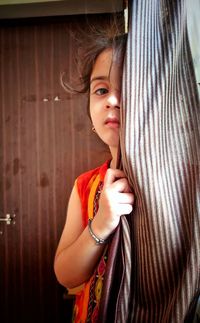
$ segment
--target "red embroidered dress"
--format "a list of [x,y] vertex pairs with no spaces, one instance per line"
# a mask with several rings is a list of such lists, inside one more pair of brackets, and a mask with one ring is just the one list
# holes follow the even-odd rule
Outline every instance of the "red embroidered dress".
[[[105,248],[104,254],[101,258],[99,263],[92,277],[88,281],[84,283],[83,288],[76,296],[76,302],[75,300],[73,323],[82,323],[89,322],[96,323],[98,316],[99,305],[103,284],[103,278],[105,271],[107,257]],[[76,183],[78,192],[81,202],[82,212],[82,216],[84,227],[88,226],[88,219],[92,219],[95,215],[98,209],[98,203],[99,197],[103,184],[104,177],[107,170],[109,166],[109,161],[106,161],[102,166],[90,171],[84,173],[77,178]]]

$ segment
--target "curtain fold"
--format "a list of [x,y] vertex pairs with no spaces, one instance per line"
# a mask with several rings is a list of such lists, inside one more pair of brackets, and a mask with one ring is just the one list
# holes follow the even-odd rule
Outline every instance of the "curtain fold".
[[199,174],[200,164],[200,109],[198,93],[187,30],[187,19],[186,4],[184,0],[142,0],[132,0],[129,12],[129,30],[123,77],[123,107],[121,111],[121,133],[120,137],[122,166],[128,178],[136,197],[134,209],[131,215],[123,219],[111,244],[109,256],[113,265],[107,267],[102,299],[100,307],[100,322],[183,322],[188,315],[190,305],[200,291],[200,178]]

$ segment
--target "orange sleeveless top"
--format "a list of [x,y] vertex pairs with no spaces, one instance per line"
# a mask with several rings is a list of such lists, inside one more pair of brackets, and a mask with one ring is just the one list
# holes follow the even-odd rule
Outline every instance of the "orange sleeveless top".
[[[91,278],[86,282],[85,282],[81,291],[77,293],[75,303],[73,317],[73,323],[82,323],[89,322],[96,323],[98,315],[99,305],[103,283],[103,276],[105,271],[107,256],[106,251],[107,247],[105,250],[95,271]],[[81,203],[82,211],[82,218],[84,227],[88,226],[88,219],[92,219],[95,215],[98,209],[98,201],[101,189],[107,169],[108,169],[110,161],[106,161],[103,165],[80,175],[76,180],[77,188]]]

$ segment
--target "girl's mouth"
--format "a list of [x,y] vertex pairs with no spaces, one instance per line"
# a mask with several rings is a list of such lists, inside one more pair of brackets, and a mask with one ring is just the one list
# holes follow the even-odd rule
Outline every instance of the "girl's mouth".
[[117,119],[119,118],[114,117],[112,118],[110,117],[106,119],[105,124],[106,125],[111,128],[119,128],[120,124],[119,120]]

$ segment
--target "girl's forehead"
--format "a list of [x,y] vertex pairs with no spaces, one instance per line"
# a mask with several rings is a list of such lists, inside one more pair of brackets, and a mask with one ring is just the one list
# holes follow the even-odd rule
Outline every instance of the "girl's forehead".
[[119,68],[119,64],[117,64],[117,62],[115,58],[115,55],[113,55],[113,51],[112,48],[108,48],[103,51],[102,52],[97,58],[93,67],[91,75],[91,80],[95,78],[102,77],[110,77],[113,73],[115,74]]
[[104,50],[103,52],[99,54],[95,62],[92,70],[91,77],[99,74],[100,75],[99,73],[107,75],[110,70],[112,62],[112,49],[109,48],[109,49]]

